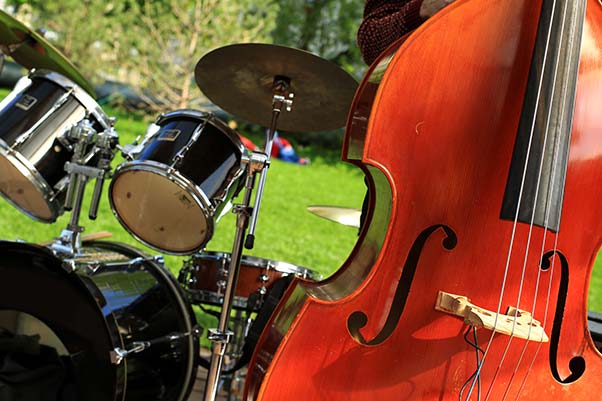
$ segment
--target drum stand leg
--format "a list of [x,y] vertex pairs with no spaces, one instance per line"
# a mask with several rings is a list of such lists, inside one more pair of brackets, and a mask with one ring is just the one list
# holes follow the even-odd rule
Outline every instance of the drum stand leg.
[[[227,281],[222,308],[220,316],[218,329],[210,329],[208,332],[208,338],[213,343],[211,361],[206,384],[204,401],[213,401],[216,399],[220,375],[227,346],[231,341],[233,334],[229,329],[228,325],[240,263],[245,232],[247,227],[250,214],[250,197],[254,183],[255,177],[255,172],[251,172],[247,175],[245,187],[244,204],[240,205],[235,205],[234,211],[237,215],[237,227]],[[250,171],[251,163],[247,166]]]
[[[114,155],[114,150],[117,143],[117,135],[112,127],[98,134],[88,119],[84,119],[67,131],[67,140],[74,143],[74,152],[71,162],[65,163],[65,171],[69,173],[69,183],[67,190],[64,209],[71,211],[71,219],[66,229],[62,231],[60,237],[50,247],[56,253],[71,258],[81,253],[81,233],[85,230],[79,223],[83,202],[85,186],[90,178],[96,178],[96,183],[92,197],[89,216],[93,221],[96,217],[103,184],[106,173],[110,170],[110,163]],[[93,157],[98,155],[97,167],[88,166],[87,164]],[[69,263],[69,259],[65,259],[65,266],[69,271],[74,269]],[[92,144],[92,150],[87,151]]]
[[[237,214],[237,226],[230,263],[222,308],[219,321],[219,329],[208,329],[208,338],[213,343],[210,367],[208,374],[204,396],[204,401],[216,401],[219,381],[227,346],[231,342],[233,334],[228,325],[238,277],[243,247],[243,242],[250,218],[252,216],[252,229],[247,240],[246,248],[252,248],[254,239],[253,235],[256,223],[269,161],[273,138],[280,113],[283,108],[290,111],[293,97],[292,93],[288,93],[289,83],[281,77],[274,79],[273,89],[274,95],[273,100],[272,119],[266,143],[266,153],[252,152],[251,157],[245,161],[247,165],[247,171],[243,204],[235,205],[233,212]],[[261,171],[259,187],[254,208],[249,207],[256,174]]]

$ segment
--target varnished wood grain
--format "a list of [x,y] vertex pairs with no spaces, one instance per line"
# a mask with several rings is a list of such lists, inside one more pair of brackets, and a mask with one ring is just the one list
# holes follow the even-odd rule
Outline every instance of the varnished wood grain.
[[[294,283],[262,336],[249,370],[246,399],[268,401],[308,400],[349,401],[457,400],[460,389],[475,369],[475,351],[463,340],[463,321],[433,309],[439,290],[467,296],[476,304],[493,311],[497,309],[509,248],[512,252],[502,304],[529,310],[537,300],[534,316],[551,333],[556,315],[557,341],[543,344],[533,364],[539,344],[528,343],[523,356],[524,340],[512,339],[504,357],[509,336],[494,336],[481,374],[484,393],[491,386],[490,400],[591,400],[597,398],[602,370],[602,357],[596,350],[587,331],[587,295],[592,264],[602,240],[602,185],[602,120],[600,116],[602,93],[602,4],[596,0],[588,1],[562,219],[557,244],[563,258],[550,252],[556,243],[552,233],[520,223],[513,235],[513,224],[499,217],[527,80],[541,1],[525,0],[466,0],[457,2],[420,27],[398,50],[377,91],[365,123],[365,136],[349,118],[346,146],[348,160],[357,162],[360,153],[364,170],[369,174],[373,212],[369,225],[343,268],[328,281],[310,286]],[[375,339],[387,324],[399,284],[409,286],[401,315],[385,341],[366,346],[348,332],[348,317],[360,311],[368,320],[359,331],[364,339]],[[455,247],[441,246],[446,234],[441,228],[428,235],[409,283],[399,283],[414,243],[430,227],[448,227],[458,237]],[[578,356],[586,361],[585,372],[573,383],[563,384],[554,378],[552,364],[557,368],[558,379],[565,380],[570,376],[569,361]],[[543,251],[554,261],[555,268],[541,271],[541,285],[535,286]],[[368,103],[361,96],[371,91],[363,81],[353,106],[359,110]],[[480,330],[478,336],[481,347],[489,345],[490,333]],[[564,310],[559,313],[560,288],[567,286]],[[551,296],[545,312],[549,281]],[[526,266],[522,290],[519,282]]]

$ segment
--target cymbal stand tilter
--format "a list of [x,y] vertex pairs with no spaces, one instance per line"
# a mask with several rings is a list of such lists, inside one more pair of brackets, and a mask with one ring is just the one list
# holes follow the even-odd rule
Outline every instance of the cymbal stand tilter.
[[[218,386],[222,370],[227,346],[232,342],[233,332],[229,330],[229,321],[239,272],[245,234],[251,217],[251,228],[244,244],[247,249],[252,249],[254,242],[254,235],[257,219],[270,160],[270,156],[274,134],[276,130],[278,118],[282,110],[291,111],[293,94],[289,92],[290,81],[287,77],[275,76],[272,87],[273,96],[272,103],[272,119],[266,138],[265,153],[257,152],[252,152],[250,156],[242,159],[246,166],[246,174],[245,191],[242,204],[234,205],[233,212],[237,214],[236,231],[227,278],[222,308],[219,320],[219,328],[208,330],[208,337],[212,344],[211,362],[208,374],[204,396],[204,401],[216,401]],[[261,172],[254,208],[250,206],[250,202],[255,180],[255,174]]]
[[[62,231],[60,236],[50,247],[55,253],[65,257],[65,267],[69,270],[74,270],[69,261],[74,257],[81,254],[81,233],[85,230],[79,223],[84,195],[85,186],[90,178],[95,178],[96,180],[88,216],[91,220],[96,220],[99,203],[105,178],[110,171],[110,164],[113,158],[118,139],[117,133],[112,126],[101,132],[97,132],[93,127],[90,121],[86,118],[75,125],[66,133],[66,141],[72,144],[74,150],[71,162],[65,163],[65,169],[69,174],[69,178],[64,209],[71,212],[71,217],[66,229]],[[96,157],[97,159],[96,166],[88,166],[89,162]],[[110,124],[115,124],[113,119]]]

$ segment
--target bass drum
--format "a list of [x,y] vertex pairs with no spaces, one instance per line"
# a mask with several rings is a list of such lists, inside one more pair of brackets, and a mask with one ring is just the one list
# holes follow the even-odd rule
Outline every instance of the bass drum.
[[[73,262],[59,259],[47,248],[24,243],[0,242],[0,359],[0,391],[0,398],[4,400],[47,399],[89,401],[149,401],[153,400],[180,401],[187,399],[196,375],[196,358],[198,354],[198,335],[192,311],[174,278],[162,264],[125,245],[107,242],[92,242],[84,244],[84,254]],[[38,348],[51,349],[56,358],[48,362],[48,352],[33,352],[37,347],[22,347],[22,344],[39,342]],[[3,352],[1,345],[13,340],[12,352]],[[37,390],[43,397],[34,397],[31,389],[37,386],[45,386]],[[56,377],[55,382],[49,383],[48,377]],[[35,380],[37,374],[45,380]],[[76,268],[69,274],[70,267]]]

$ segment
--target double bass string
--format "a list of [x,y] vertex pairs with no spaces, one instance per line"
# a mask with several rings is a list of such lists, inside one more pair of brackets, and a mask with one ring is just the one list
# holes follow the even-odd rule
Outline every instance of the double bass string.
[[[547,320],[549,309],[549,304],[550,298],[553,279],[553,275],[555,270],[555,262],[556,258],[553,258],[552,263],[550,270],[550,275],[545,309],[544,310],[544,318],[542,323],[543,327],[545,327]],[[515,400],[519,400],[518,399],[524,388],[528,377],[530,372],[531,372],[537,356],[543,344],[540,342],[536,349],[533,357],[517,393]],[[558,234],[555,238],[554,250],[556,251],[557,247],[558,239]]]
[[[542,145],[542,157],[540,161],[537,176],[537,182],[535,195],[524,259],[516,305],[516,309],[511,334],[506,346],[487,393],[486,400],[488,400],[514,338],[516,326],[516,320],[522,297],[529,253],[531,244],[535,217],[539,196],[539,192],[546,152],[545,152],[547,141],[550,135],[550,124],[553,107],[548,107],[544,132],[544,139]],[[549,226],[549,214],[551,210],[552,197],[550,196],[551,192],[553,180],[549,180],[548,195],[545,207],[545,219],[543,237],[539,261],[543,259],[546,237]],[[529,324],[529,331],[520,355],[504,393],[502,400],[506,399],[511,385],[520,365],[529,343],[532,328]],[[534,318],[541,275],[541,268],[539,268],[536,281],[531,312],[531,324]],[[558,73],[560,63],[557,56],[554,61],[554,66],[552,84],[551,90],[554,98],[557,91]],[[562,49],[562,41],[564,37],[565,25],[568,7],[565,7],[561,24],[560,35],[560,42],[557,47]],[[556,136],[553,150],[553,161],[556,162],[559,149],[559,145],[558,136]],[[550,42],[550,35],[548,35],[548,39],[546,43],[546,54],[548,54]],[[556,174],[556,163],[552,163],[553,168],[552,175]],[[542,75],[546,74],[545,66],[542,71]],[[554,18],[555,2],[552,17],[552,22]]]
[[[553,276],[556,258],[554,257],[557,252],[559,232],[555,237],[555,241],[553,251],[553,258],[551,266],[546,300],[546,304],[544,312],[543,327],[546,326],[549,309],[549,305],[551,297],[551,291],[553,280]],[[537,347],[528,369],[523,379],[516,398],[517,400],[524,387],[529,374],[532,370],[534,363],[543,343],[540,342]],[[559,138],[557,135],[554,150],[554,161],[552,173],[553,178],[557,172],[557,159],[560,147]],[[574,56],[575,45],[568,48],[568,54],[567,59],[571,61]],[[545,241],[545,233],[547,232],[548,216],[552,205],[547,204],[546,219],[546,230],[544,233],[544,243]],[[566,113],[561,113],[559,126],[563,126]],[[561,103],[565,105],[565,101],[568,95],[566,89],[562,94],[563,102]],[[544,250],[544,245],[542,242],[542,248],[540,260],[543,260]],[[564,21],[566,21],[566,16],[563,22],[563,33],[564,31]],[[565,16],[568,9],[568,5],[565,9]],[[560,211],[560,215],[562,215],[562,208]],[[540,273],[542,269],[538,269]],[[551,187],[548,189],[551,191]]]
[[[527,173],[535,129],[536,119],[534,114],[532,120],[528,144],[517,204],[517,209],[515,215],[505,267],[503,277],[497,309],[495,316],[492,332],[482,358],[478,365],[469,390],[465,400],[469,401],[476,384],[480,378],[482,369],[487,359],[493,340],[495,336],[502,304],[506,288],[506,286],[518,223],[519,216]],[[552,25],[551,23],[547,33],[546,44],[543,59],[543,66],[541,75],[539,77],[537,91],[535,111],[538,110],[542,94],[543,84],[546,62],[549,52],[551,39]],[[555,12],[557,1],[553,1],[552,16]],[[495,380],[493,380],[489,388],[487,397],[488,397]]]

